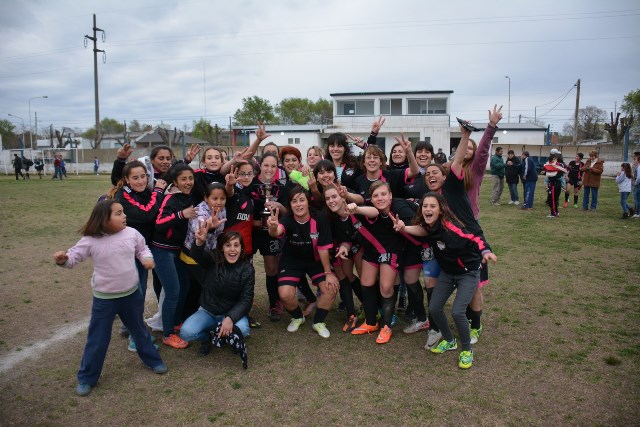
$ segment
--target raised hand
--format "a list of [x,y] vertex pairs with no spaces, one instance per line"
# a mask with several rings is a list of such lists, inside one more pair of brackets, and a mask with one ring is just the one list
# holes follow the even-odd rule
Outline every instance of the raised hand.
[[235,152],[233,158],[233,162],[236,164],[242,164],[247,163],[247,158],[252,156],[249,154],[247,154],[248,150],[248,146],[242,150]]
[[68,260],[68,256],[66,252],[67,251],[58,251],[53,254],[54,261],[59,265],[63,265]]
[[199,226],[195,234],[195,243],[197,246],[201,246],[205,243],[209,229],[207,222],[208,221],[202,220],[200,221],[199,222]]
[[502,104],[498,109],[496,103],[493,108],[493,111],[489,110],[488,109],[489,119],[489,124],[495,127],[502,118],[502,114],[501,112],[502,108]]
[[385,122],[386,120],[383,116],[379,116],[373,123],[371,128],[371,132],[376,134],[378,133]]
[[276,231],[279,224],[278,218],[279,216],[279,208],[274,208],[276,209],[271,210],[271,213],[267,220],[267,224],[269,229],[275,231]]
[[407,154],[412,151],[411,142],[412,141],[406,140],[405,139],[404,134],[402,131],[400,139],[398,137],[394,137],[397,142],[401,145],[405,152]]
[[353,137],[352,135],[348,134],[346,134],[347,139],[353,141],[355,145],[362,149],[364,147],[365,141],[358,137]]
[[404,221],[400,219],[398,215],[390,215],[390,217],[393,223],[393,227],[395,231],[400,232],[404,230],[405,226],[405,225]]
[[217,228],[222,224],[226,222],[227,218],[219,219],[219,215],[222,210],[222,208],[217,208],[212,212],[212,216],[211,217],[208,221],[208,225],[209,229],[213,229]]
[[272,136],[270,135],[272,134],[267,134],[265,129],[265,125],[264,122],[257,121],[258,127],[258,129],[256,129],[256,138],[260,141],[262,141]]
[[232,166],[231,169],[230,173],[228,173],[225,177],[225,179],[226,185],[233,186],[235,185],[238,179],[238,168]]
[[125,160],[132,154],[133,150],[131,147],[131,144],[127,143],[124,143],[122,147],[118,149],[117,154],[118,159]]
[[198,153],[200,152],[201,148],[198,144],[194,144],[189,147],[188,153],[187,151],[185,158],[187,162],[187,163],[191,163]]

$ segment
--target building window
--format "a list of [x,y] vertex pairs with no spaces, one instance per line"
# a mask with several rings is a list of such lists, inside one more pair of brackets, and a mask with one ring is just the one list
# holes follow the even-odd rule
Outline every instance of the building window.
[[288,138],[288,144],[300,144],[300,138]]
[[359,116],[370,116],[374,115],[374,100],[346,100],[344,101],[337,101],[337,114],[341,116],[346,116],[350,115]]
[[447,103],[445,98],[432,98],[428,99],[408,99],[408,114],[413,115],[442,114],[447,114]]
[[380,99],[380,115],[402,115],[402,99]]

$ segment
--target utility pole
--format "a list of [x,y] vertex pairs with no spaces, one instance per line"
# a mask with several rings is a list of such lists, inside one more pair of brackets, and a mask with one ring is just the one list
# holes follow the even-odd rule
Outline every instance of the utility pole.
[[574,115],[574,126],[573,145],[577,145],[578,137],[578,113],[579,109],[580,87],[580,79],[578,79],[576,84],[577,90],[576,99],[576,103]]
[[94,81],[95,103],[95,125],[96,133],[95,148],[98,148],[100,143],[101,138],[100,123],[99,104],[98,81],[97,54],[99,52],[103,52],[103,60],[106,60],[104,56],[104,50],[97,49],[97,33],[99,30],[102,34],[102,42],[105,43],[105,32],[96,26],[96,15],[93,13],[93,38],[85,34],[85,48],[86,46],[86,40],[88,39],[93,41],[94,62]]
[[[36,142],[36,146],[37,148],[38,134],[38,125],[37,112],[34,112],[35,116],[35,128]],[[32,147],[31,150],[32,151],[33,151]]]

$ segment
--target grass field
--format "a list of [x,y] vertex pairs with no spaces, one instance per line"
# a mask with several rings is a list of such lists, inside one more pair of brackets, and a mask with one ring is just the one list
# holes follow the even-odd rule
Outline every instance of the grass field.
[[[197,357],[197,345],[184,350],[160,348],[170,373],[160,377],[143,368],[136,355],[126,350],[127,341],[114,333],[101,381],[87,398],[75,396],[76,376],[86,335],[84,330],[38,352],[39,343],[63,333],[63,328],[89,318],[91,299],[90,287],[91,261],[71,270],[55,267],[50,254],[70,247],[80,238],[76,230],[84,223],[98,195],[108,188],[108,176],[76,176],[61,182],[46,179],[16,182],[12,177],[0,177],[0,227],[2,254],[0,261],[0,362],[32,352],[36,354],[0,374],[0,425],[426,425],[638,425],[640,392],[640,220],[620,220],[617,186],[609,179],[603,181],[597,213],[562,208],[560,219],[548,219],[541,180],[538,184],[535,210],[526,212],[508,205],[489,206],[490,181],[485,182],[481,201],[481,224],[500,261],[491,268],[491,284],[485,288],[484,331],[477,346],[473,368],[467,371],[457,369],[457,351],[436,355],[424,351],[425,334],[403,335],[399,324],[389,345],[376,346],[374,336],[355,337],[341,333],[343,314],[332,311],[327,320],[332,336],[326,341],[313,332],[308,322],[294,335],[286,331],[288,317],[275,324],[266,319],[267,302],[262,269],[257,266],[255,315],[262,325],[249,340],[249,370],[242,370],[239,358],[226,349],[215,349],[206,358]],[[148,313],[156,311],[153,299],[148,298]]]

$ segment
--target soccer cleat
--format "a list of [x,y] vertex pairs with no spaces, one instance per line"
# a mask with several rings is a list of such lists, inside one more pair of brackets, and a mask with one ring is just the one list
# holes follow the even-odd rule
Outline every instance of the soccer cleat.
[[429,350],[431,349],[441,340],[442,336],[441,332],[436,330],[430,329],[428,333],[428,337],[427,342],[424,347],[425,350]]
[[454,337],[452,341],[448,341],[444,339],[440,341],[440,343],[435,347],[431,349],[431,353],[441,354],[447,351],[457,349],[457,342],[455,338]]
[[458,363],[459,368],[463,369],[467,369],[471,367],[473,362],[473,355],[474,355],[473,351],[462,351],[459,356],[459,365]]
[[305,323],[305,318],[303,317],[301,318],[292,318],[289,325],[288,324],[287,331],[290,332],[295,332],[299,329],[301,325]]
[[268,316],[271,322],[277,322],[281,320],[281,317],[279,313],[278,315],[276,308],[270,308],[268,312]]
[[398,320],[399,320],[397,315],[395,314],[393,314],[390,324],[391,327],[393,327],[397,324]]
[[328,329],[326,328],[326,324],[324,323],[315,323],[312,325],[312,329],[313,329],[323,338],[328,338],[330,337],[330,333]]
[[389,342],[391,338],[392,334],[392,330],[386,324],[380,331],[377,338],[376,339],[376,343],[381,344],[385,344]]
[[480,328],[476,329],[470,329],[471,344],[474,344],[478,342],[479,338],[480,335],[483,329],[482,325],[480,325]]
[[153,368],[152,369],[154,373],[159,374],[164,374],[169,371],[168,370],[167,366],[163,363]]
[[262,327],[260,326],[262,325],[251,316],[248,316],[248,319],[250,328],[255,329]]
[[174,326],[174,332],[179,333],[181,329],[182,325],[182,323],[178,324],[180,325]]
[[178,349],[183,349],[189,346],[188,342],[184,340],[177,335],[175,334],[171,334],[171,335],[167,337],[163,337],[162,341],[165,345]]
[[576,204],[578,203],[574,204],[574,208],[578,208],[578,204]]
[[567,208],[568,206],[568,201],[564,201],[562,206],[564,207],[562,208]]
[[371,326],[373,325],[368,325],[365,320],[360,326],[359,326],[352,330],[351,333],[353,335],[359,335],[368,334],[379,330],[379,328],[378,324]]
[[406,334],[411,334],[424,330],[428,330],[430,325],[428,320],[422,321],[417,320],[408,325],[405,329],[404,327],[403,332]]
[[348,319],[343,327],[343,332],[350,332],[357,327],[357,319],[355,315],[351,315]]

